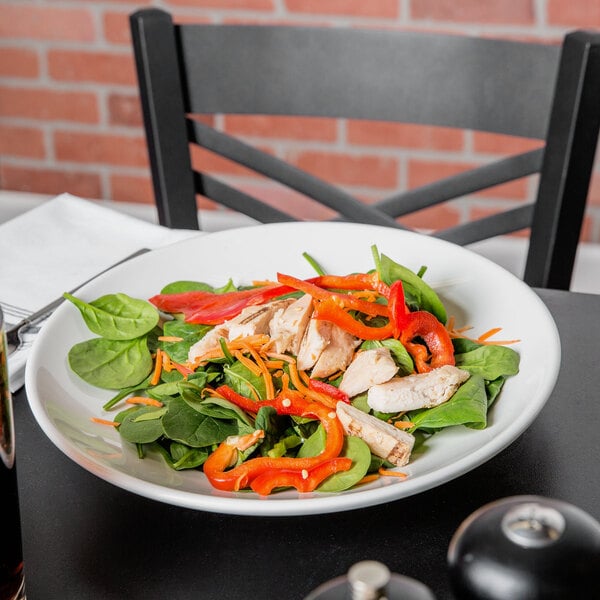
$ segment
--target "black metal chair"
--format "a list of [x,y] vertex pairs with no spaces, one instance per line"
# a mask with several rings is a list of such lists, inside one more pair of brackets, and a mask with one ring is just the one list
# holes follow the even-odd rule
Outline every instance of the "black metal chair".
[[[524,279],[531,286],[569,289],[581,229],[600,125],[600,33],[577,31],[566,36],[562,47],[557,46],[446,35],[364,29],[346,29],[275,26],[174,24],[169,13],[156,9],[145,9],[132,14],[130,19],[154,190],[160,223],[170,227],[198,229],[197,193],[263,222],[294,221],[290,215],[229,186],[207,174],[192,170],[189,143],[197,144],[286,185],[338,212],[340,219],[402,228],[396,217],[511,180],[539,173],[537,201],[485,218],[431,234],[462,245],[530,227],[530,240]],[[192,118],[192,114],[249,114],[317,116],[437,125],[545,140],[545,146],[367,205],[346,192]]]

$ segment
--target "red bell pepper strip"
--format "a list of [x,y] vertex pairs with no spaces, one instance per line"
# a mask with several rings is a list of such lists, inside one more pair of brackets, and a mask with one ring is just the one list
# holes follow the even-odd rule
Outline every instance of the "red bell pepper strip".
[[388,307],[391,321],[393,322],[394,328],[394,337],[399,338],[402,329],[406,323],[409,312],[405,302],[405,298],[403,288],[402,280],[397,280],[391,285],[388,301]]
[[278,273],[277,278],[279,282],[283,285],[294,288],[310,295],[317,300],[326,300],[330,298],[335,297],[340,305],[348,309],[356,310],[371,316],[388,316],[388,310],[387,306],[373,302],[366,301],[349,294],[333,292],[308,281],[299,279],[289,275]]
[[394,330],[392,320],[380,327],[366,325],[355,319],[338,304],[334,297],[329,299],[317,302],[313,313],[314,318],[329,321],[337,325],[349,333],[363,340],[379,340],[392,337]]
[[314,391],[325,394],[335,400],[340,401],[347,403],[351,403],[350,402],[349,396],[344,392],[335,386],[320,380],[310,378],[308,384],[308,388]]
[[318,286],[326,288],[350,290],[369,290],[374,291],[387,298],[389,295],[390,289],[388,285],[380,280],[377,273],[359,273],[342,276],[330,275],[325,275],[309,279],[308,281]]
[[159,294],[152,297],[148,300],[160,310],[169,313],[183,313],[187,323],[193,323],[214,325],[219,324],[238,315],[247,306],[262,304],[275,298],[295,291],[295,289],[284,286],[271,285],[250,289],[219,294],[205,291],[194,291],[171,294]]
[[[400,341],[414,358],[418,373],[427,372],[438,367],[455,364],[454,349],[451,339],[446,329],[434,315],[426,311],[415,311],[406,315],[400,336]],[[431,356],[429,362],[427,362],[423,351],[416,347],[423,345],[411,343],[416,338],[421,338],[425,343]]]
[[[280,414],[317,417],[325,429],[326,435],[326,444],[323,452],[314,457],[300,458],[281,458],[260,457],[248,460],[231,469],[226,470],[235,460],[241,439],[237,436],[222,443],[208,458],[203,466],[203,470],[212,486],[220,490],[237,491],[249,486],[259,475],[281,471],[291,471],[300,473],[304,470],[309,471],[339,456],[344,442],[344,432],[341,424],[337,418],[335,411],[316,402],[307,400],[298,391],[290,390],[281,393],[274,399],[255,402],[237,393],[227,386],[220,386],[215,390],[223,397],[250,412],[257,412],[261,406],[271,406]],[[349,470],[352,460],[335,463],[337,470]]]
[[309,492],[315,490],[327,477],[340,471],[345,471],[349,469],[352,463],[351,458],[339,457],[327,461],[316,467],[310,470],[294,471],[279,470],[271,472],[267,472],[257,476],[252,482],[250,486],[253,490],[261,495],[269,495],[275,488],[288,487],[294,487],[300,492]]

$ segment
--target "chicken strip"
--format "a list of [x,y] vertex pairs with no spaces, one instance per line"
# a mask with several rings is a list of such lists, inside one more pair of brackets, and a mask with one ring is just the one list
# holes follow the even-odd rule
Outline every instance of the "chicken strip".
[[301,341],[297,357],[297,366],[299,370],[307,370],[313,367],[327,346],[330,344],[332,335],[332,324],[327,321],[310,318],[307,326]]
[[397,466],[403,466],[408,464],[415,441],[414,435],[401,430],[392,425],[343,402],[338,402],[336,406],[336,413],[347,435],[358,436],[370,447],[372,453],[388,461]]
[[311,377],[316,378],[322,378],[327,377],[341,370],[345,370],[351,362],[356,347],[360,344],[360,340],[347,332],[335,324],[331,324],[331,334],[330,341],[320,354],[311,372]]
[[197,342],[191,346],[188,352],[188,361],[192,362],[197,358],[219,346],[220,339],[224,338],[230,341],[239,337],[245,337],[258,334],[265,334],[269,332],[269,325],[273,316],[277,310],[284,310],[293,300],[278,300],[261,305],[250,306],[243,309],[239,315],[216,326]]
[[390,413],[433,407],[446,402],[456,391],[461,384],[469,378],[470,374],[466,371],[451,365],[446,365],[425,373],[394,378],[387,382],[369,388],[367,400],[369,406],[373,409],[381,412]]
[[275,301],[260,305],[245,307],[238,316],[226,322],[229,331],[227,339],[232,340],[241,337],[247,337],[253,335],[269,333],[271,321],[277,311],[287,308],[292,301],[287,299]]
[[358,352],[348,367],[343,376],[339,389],[346,393],[349,397],[353,397],[367,390],[376,384],[380,384],[388,381],[397,374],[399,368],[392,357],[390,350],[386,347],[379,347],[368,350]]
[[269,334],[273,341],[273,346],[276,352],[281,353],[289,351],[295,355],[298,354],[301,342],[313,311],[313,304],[311,295],[305,294],[305,295],[291,302],[285,309],[277,311],[274,315],[269,326]]

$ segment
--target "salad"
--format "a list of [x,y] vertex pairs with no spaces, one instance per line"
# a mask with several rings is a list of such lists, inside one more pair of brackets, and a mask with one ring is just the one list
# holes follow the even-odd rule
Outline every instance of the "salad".
[[447,427],[486,428],[488,413],[507,379],[519,372],[519,354],[509,346],[518,340],[491,341],[500,329],[496,328],[470,339],[465,328],[457,329],[439,296],[425,280],[426,268],[414,272],[372,248],[374,268],[366,273],[326,274],[312,256],[304,255],[316,272],[314,277],[303,279],[279,272],[275,281],[256,281],[241,287],[230,280],[220,287],[197,281],[175,281],[150,298],[140,299],[116,292],[87,303],[67,292],[64,296],[76,306],[94,337],[74,345],[68,354],[69,367],[88,384],[116,392],[103,408],[111,414],[92,418],[98,423],[116,428],[124,441],[136,446],[140,458],[158,451],[171,468],[201,470],[215,489],[235,492],[247,489],[263,496],[291,487],[301,492],[340,492],[381,477],[407,477],[403,470],[426,438]]

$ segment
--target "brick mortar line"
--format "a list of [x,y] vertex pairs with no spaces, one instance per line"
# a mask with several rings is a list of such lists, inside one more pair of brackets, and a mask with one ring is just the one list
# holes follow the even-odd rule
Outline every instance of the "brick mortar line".
[[5,165],[23,168],[54,170],[71,170],[93,174],[99,174],[99,170],[105,169],[112,174],[138,176],[150,176],[149,167],[139,166],[125,166],[102,163],[67,161],[56,159],[50,162],[43,159],[39,159],[24,157],[1,155],[3,167]]

